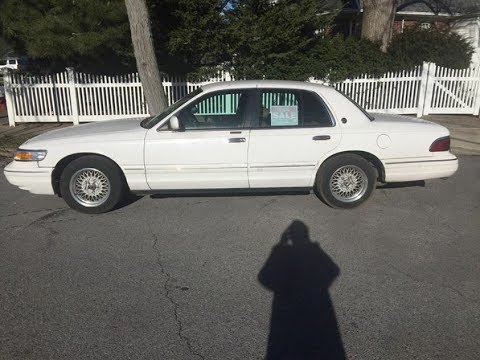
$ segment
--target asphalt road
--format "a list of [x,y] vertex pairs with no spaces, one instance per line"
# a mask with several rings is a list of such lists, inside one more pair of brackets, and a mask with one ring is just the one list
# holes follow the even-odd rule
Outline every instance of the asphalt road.
[[[90,216],[68,209],[60,198],[46,196],[35,196],[10,186],[0,174],[0,359],[260,359],[283,352],[296,359],[308,352],[316,354],[313,358],[341,359],[344,352],[349,359],[480,359],[480,337],[480,157],[462,157],[459,172],[451,179],[426,181],[426,185],[377,189],[370,201],[358,209],[345,211],[328,208],[313,195],[182,197],[145,197],[109,214]],[[309,239],[305,234],[304,224],[309,230]],[[281,236],[288,227],[288,236]]]

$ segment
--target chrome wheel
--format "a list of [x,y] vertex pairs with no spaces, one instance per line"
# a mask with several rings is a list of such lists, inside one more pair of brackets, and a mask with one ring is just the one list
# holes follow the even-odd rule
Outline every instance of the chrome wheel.
[[73,198],[80,204],[87,207],[95,207],[104,203],[109,198],[111,187],[110,182],[107,176],[100,170],[93,168],[85,168],[79,170],[71,177],[69,185],[70,192]]
[[331,194],[338,200],[344,202],[353,202],[361,198],[367,190],[368,186],[368,178],[365,172],[361,168],[354,165],[348,165],[338,168],[332,175],[329,182]]

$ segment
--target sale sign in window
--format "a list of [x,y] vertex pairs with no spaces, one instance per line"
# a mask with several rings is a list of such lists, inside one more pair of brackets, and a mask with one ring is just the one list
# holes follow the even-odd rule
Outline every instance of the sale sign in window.
[[271,106],[270,110],[271,116],[271,126],[298,126],[298,106]]

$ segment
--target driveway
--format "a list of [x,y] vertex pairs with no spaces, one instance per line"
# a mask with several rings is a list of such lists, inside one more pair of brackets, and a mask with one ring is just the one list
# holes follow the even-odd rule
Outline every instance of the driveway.
[[145,197],[111,213],[94,216],[81,214],[68,209],[60,198],[33,195],[10,186],[0,174],[0,359],[263,359],[268,353],[272,359],[282,352],[298,358],[309,352],[316,358],[385,359],[480,359],[480,216],[479,157],[461,157],[460,170],[453,178],[400,187],[378,189],[368,203],[356,210],[344,211],[328,208],[313,195],[182,197]]

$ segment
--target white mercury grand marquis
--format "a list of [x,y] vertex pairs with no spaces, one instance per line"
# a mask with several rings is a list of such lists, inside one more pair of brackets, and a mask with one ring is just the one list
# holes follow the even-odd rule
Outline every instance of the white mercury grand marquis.
[[35,137],[22,144],[16,153],[14,161],[5,167],[4,173],[10,183],[35,194],[58,194],[74,209],[88,213],[102,213],[115,208],[127,193],[152,193],[206,190],[221,190],[227,193],[234,189],[288,189],[314,189],[324,202],[333,207],[354,208],[371,196],[377,181],[390,183],[449,177],[458,169],[458,160],[450,151],[449,131],[445,127],[426,121],[398,115],[370,114],[354,102],[331,87],[303,82],[279,81],[237,81],[205,85],[175,103],[160,114],[144,119],[129,119],[100,122],[54,130]]

